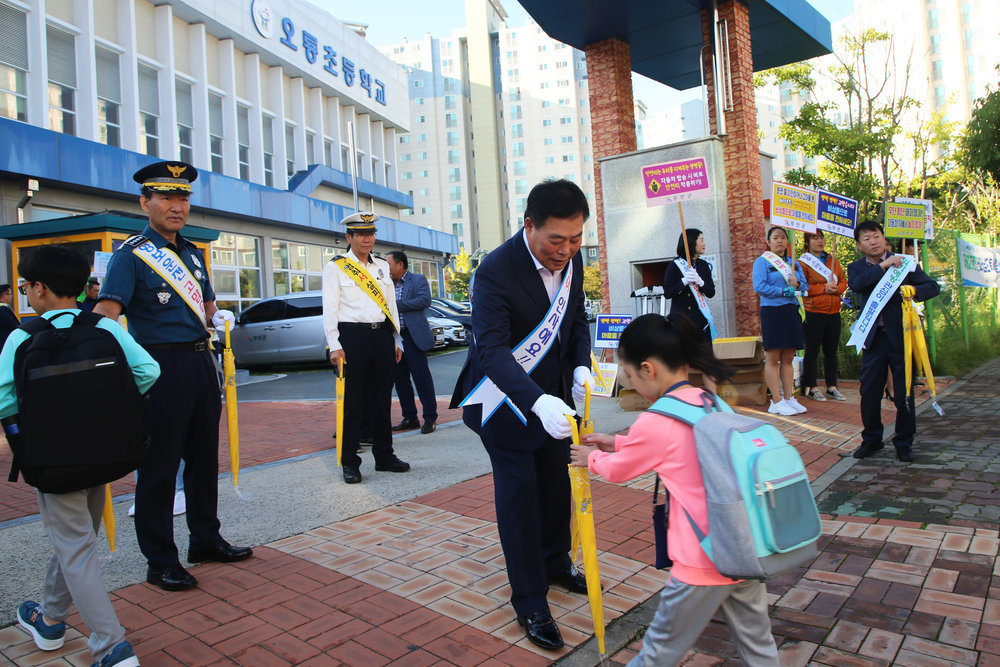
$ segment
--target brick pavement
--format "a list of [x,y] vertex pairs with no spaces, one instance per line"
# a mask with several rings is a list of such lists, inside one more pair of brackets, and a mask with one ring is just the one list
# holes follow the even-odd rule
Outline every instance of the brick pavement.
[[[538,651],[525,640],[506,601],[508,592],[493,514],[491,476],[487,475],[406,502],[257,547],[254,559],[237,565],[208,564],[192,568],[201,585],[193,592],[167,594],[144,583],[114,591],[112,599],[144,665],[272,664],[453,665],[548,664],[555,655]],[[931,524],[870,516],[825,515],[821,555],[809,566],[768,583],[773,627],[785,664],[875,665],[1000,664],[1000,576],[997,528],[962,524],[961,519]],[[651,475],[624,486],[593,481],[606,619],[611,622],[655,594],[666,575],[649,567],[653,551],[648,530]],[[856,390],[847,385],[848,403],[808,403],[808,419],[765,416],[782,427],[807,459],[811,478],[817,478],[857,444]],[[17,664],[88,664],[79,616],[72,616],[69,641],[58,653],[38,653],[27,634],[15,626],[0,630],[0,656]],[[995,397],[1000,364],[994,361],[942,402],[955,425],[930,425],[934,417],[920,417],[920,434],[965,430],[961,442],[980,442],[956,408],[959,402]],[[585,598],[553,590],[549,597],[569,647],[561,653],[570,664],[587,664],[573,650],[592,632]],[[686,659],[686,664],[733,664],[736,654],[724,624],[714,620]],[[634,654],[635,644],[612,657],[619,664]],[[316,430],[316,446],[329,445],[327,429]],[[946,468],[926,468],[909,466],[924,476]],[[985,421],[995,407],[979,412]],[[952,454],[963,447],[953,442]]]

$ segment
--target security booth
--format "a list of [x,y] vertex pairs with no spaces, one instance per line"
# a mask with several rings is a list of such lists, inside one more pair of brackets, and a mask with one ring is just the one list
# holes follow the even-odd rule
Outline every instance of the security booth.
[[[23,253],[29,253],[38,246],[57,243],[79,248],[91,261],[93,275],[103,278],[103,268],[107,266],[98,253],[111,253],[130,237],[142,232],[148,223],[148,218],[117,213],[101,213],[40,221],[0,227],[0,238],[11,241],[12,272],[10,283],[15,287],[14,294],[16,298],[12,304],[15,314],[21,319],[35,315],[26,298],[15,288],[21,280],[16,268]],[[210,243],[218,239],[220,232],[202,227],[186,225],[181,234],[202,250],[207,270],[211,277],[210,252]]]

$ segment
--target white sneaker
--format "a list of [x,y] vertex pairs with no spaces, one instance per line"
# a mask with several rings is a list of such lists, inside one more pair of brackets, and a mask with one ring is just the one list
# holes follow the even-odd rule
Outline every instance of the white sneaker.
[[790,406],[786,404],[786,401],[781,401],[777,403],[771,401],[768,409],[768,413],[786,416],[792,416],[798,413],[796,410]]
[[186,512],[186,496],[184,491],[176,491],[173,504],[173,515],[175,516],[187,513]]
[[131,517],[135,515],[135,503],[133,503],[130,507],[127,512],[127,515]]
[[799,414],[806,413],[808,409],[803,406],[793,397],[789,397],[783,401],[789,408],[793,410],[795,414]]

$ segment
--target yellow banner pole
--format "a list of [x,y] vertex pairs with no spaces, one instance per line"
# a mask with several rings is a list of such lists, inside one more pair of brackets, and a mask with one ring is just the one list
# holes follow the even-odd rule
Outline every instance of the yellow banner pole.
[[110,483],[105,485],[105,499],[103,511],[103,520],[110,550],[112,553],[116,551],[116,521],[114,515]]

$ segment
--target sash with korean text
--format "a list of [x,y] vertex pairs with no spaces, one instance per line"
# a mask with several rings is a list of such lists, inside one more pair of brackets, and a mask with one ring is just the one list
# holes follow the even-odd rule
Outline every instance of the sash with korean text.
[[[762,256],[781,274],[785,281],[789,287],[794,277],[794,269],[780,257],[770,251],[765,251]],[[795,298],[798,302],[799,306],[800,315],[803,320],[805,319],[804,303],[802,297],[797,295]]]
[[905,255],[898,255],[902,260],[902,266],[894,266],[887,270],[870,295],[856,321],[851,327],[851,334],[846,346],[855,346],[858,353],[863,349],[867,340],[869,333],[876,324],[879,315],[892,296],[900,287],[908,274],[916,268],[916,262],[913,257]]
[[200,285],[177,254],[165,247],[158,248],[148,240],[140,245],[133,247],[133,254],[144,262],[172,288],[198,317],[200,322],[207,327],[203,298]]
[[[716,329],[711,311],[706,298],[701,292],[697,284],[690,284],[689,286],[700,311],[707,321],[712,339],[718,338],[718,333]],[[682,258],[678,257],[674,261],[683,275],[688,270],[688,263]]]
[[336,257],[333,261],[347,275],[376,303],[392,324],[395,330],[399,332],[399,326],[396,320],[392,315],[385,298],[375,279],[359,263],[344,255]]
[[811,253],[805,253],[798,259],[801,263],[807,266],[829,283],[837,284],[838,279],[833,270],[820,260],[820,258]]
[[[512,356],[526,374],[530,374],[549,351],[556,337],[569,305],[569,295],[572,273],[572,261],[567,266],[565,275],[561,286],[544,317],[531,333],[512,350]],[[482,417],[481,424],[485,425],[500,406],[505,403],[509,406],[522,423],[527,424],[523,414],[506,395],[488,376],[484,376],[472,391],[460,402],[459,407],[478,404],[482,404]]]

